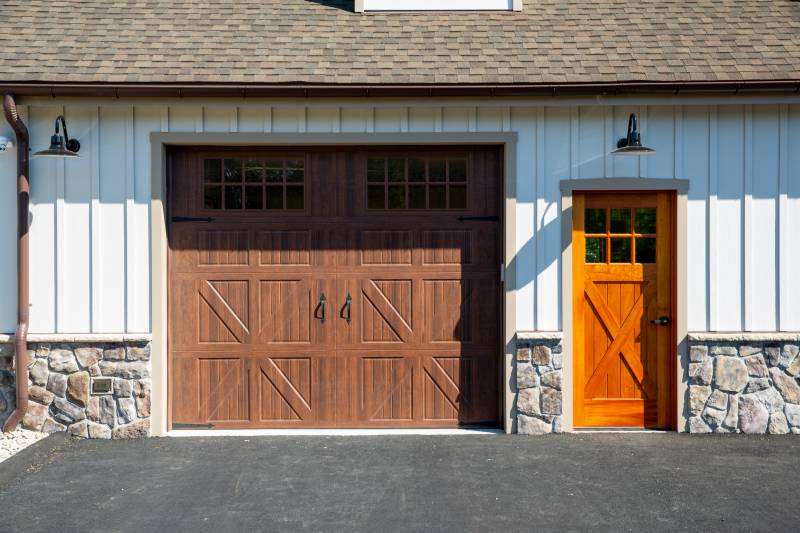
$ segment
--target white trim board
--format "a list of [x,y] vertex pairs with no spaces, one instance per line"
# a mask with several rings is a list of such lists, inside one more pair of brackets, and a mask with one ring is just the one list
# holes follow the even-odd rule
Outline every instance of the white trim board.
[[473,435],[491,435],[504,434],[503,429],[450,429],[445,428],[441,429],[225,429],[191,430],[173,430],[166,433],[167,437],[238,437],[289,436],[294,437],[301,436],[410,436],[414,435],[429,436],[456,435],[460,436]]

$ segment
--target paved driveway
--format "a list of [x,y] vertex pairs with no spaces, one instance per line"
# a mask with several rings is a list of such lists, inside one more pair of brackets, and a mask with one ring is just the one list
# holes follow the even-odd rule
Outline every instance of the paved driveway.
[[364,437],[253,437],[88,441],[53,435],[0,465],[0,531],[237,531],[449,531],[606,530],[610,531],[745,530],[797,531],[800,526],[800,438],[697,436],[669,434],[586,434],[536,438],[504,435]]

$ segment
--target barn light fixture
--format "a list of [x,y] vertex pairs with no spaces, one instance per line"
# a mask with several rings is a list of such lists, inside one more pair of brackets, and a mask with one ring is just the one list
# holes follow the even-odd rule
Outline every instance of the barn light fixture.
[[[50,148],[37,152],[32,155],[36,156],[59,157],[80,157],[77,152],[80,150],[80,144],[78,140],[69,138],[65,121],[63,115],[59,115],[55,121],[55,129],[54,134],[51,138]],[[59,132],[59,120],[63,128],[64,135],[62,137]]]
[[642,145],[641,138],[637,125],[637,118],[634,112],[629,117],[627,132],[627,136],[620,139],[617,144],[617,149],[613,150],[610,154],[623,155],[646,155],[655,153],[654,149]]

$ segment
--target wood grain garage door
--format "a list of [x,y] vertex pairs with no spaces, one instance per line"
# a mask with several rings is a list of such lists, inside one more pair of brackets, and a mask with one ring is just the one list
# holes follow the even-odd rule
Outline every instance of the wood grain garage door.
[[300,427],[444,427],[498,423],[501,356],[501,233],[500,212],[501,154],[497,148],[454,148],[446,150],[264,150],[184,149],[170,153],[170,284],[169,317],[171,427],[178,429],[197,426],[263,428]]

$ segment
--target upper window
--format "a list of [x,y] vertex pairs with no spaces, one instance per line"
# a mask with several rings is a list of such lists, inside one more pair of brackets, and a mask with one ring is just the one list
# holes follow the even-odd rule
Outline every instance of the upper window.
[[585,213],[585,235],[586,263],[656,263],[656,208],[586,208]]
[[487,10],[502,11],[521,10],[523,0],[355,0],[355,8],[357,12],[374,11],[472,11]]
[[304,161],[300,159],[251,159],[225,158],[225,159],[204,159],[203,179],[204,209],[225,210],[304,209]]
[[367,205],[369,209],[463,209],[467,207],[467,184],[468,162],[466,158],[460,157],[379,157],[367,159]]

